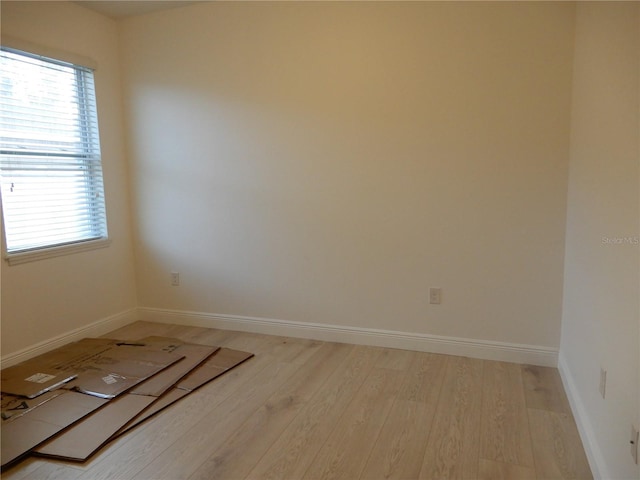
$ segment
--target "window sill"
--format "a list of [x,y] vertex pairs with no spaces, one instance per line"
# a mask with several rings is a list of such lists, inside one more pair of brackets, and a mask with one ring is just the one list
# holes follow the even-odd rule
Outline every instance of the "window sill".
[[63,245],[23,252],[13,253],[7,253],[5,259],[10,266],[66,255],[108,247],[111,242],[108,238],[102,239],[92,240],[76,243]]

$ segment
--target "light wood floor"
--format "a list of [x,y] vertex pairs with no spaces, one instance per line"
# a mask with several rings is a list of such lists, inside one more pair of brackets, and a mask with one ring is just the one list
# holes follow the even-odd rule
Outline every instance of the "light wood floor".
[[255,357],[104,448],[85,465],[32,458],[3,473],[2,479],[58,480],[289,479],[451,479],[575,479],[592,478],[579,436],[556,369],[441,355],[208,329],[139,322],[107,335],[112,338],[135,339],[150,335],[172,336],[196,343],[224,346],[254,352]]

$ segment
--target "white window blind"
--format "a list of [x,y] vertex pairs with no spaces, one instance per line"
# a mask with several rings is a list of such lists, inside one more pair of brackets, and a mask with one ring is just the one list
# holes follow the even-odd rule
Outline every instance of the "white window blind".
[[107,231],[93,72],[88,68],[2,47],[0,54],[0,172],[2,203],[7,250],[9,254],[107,238]]

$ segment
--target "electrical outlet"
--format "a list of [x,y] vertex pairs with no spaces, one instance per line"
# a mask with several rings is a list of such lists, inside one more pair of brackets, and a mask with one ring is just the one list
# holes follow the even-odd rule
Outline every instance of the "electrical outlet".
[[179,286],[180,284],[180,274],[177,272],[171,272],[171,285],[174,286]]
[[607,371],[602,368],[601,367],[600,376],[599,391],[603,399],[605,398],[606,388],[606,379]]
[[631,428],[631,433],[630,446],[631,454],[634,460],[635,464],[638,464],[638,452],[639,434],[639,430],[632,425]]
[[441,304],[442,289],[438,287],[431,287],[429,290],[429,303],[432,304]]

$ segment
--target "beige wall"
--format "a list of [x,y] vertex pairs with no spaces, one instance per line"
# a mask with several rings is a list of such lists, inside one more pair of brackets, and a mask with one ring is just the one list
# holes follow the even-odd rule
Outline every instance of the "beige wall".
[[[597,476],[635,478],[639,475],[628,454],[628,430],[638,419],[638,319],[640,211],[638,153],[640,18],[638,4],[584,3],[567,3],[235,3],[206,3],[115,22],[69,2],[2,2],[2,33],[96,59],[99,67],[96,75],[111,244],[110,248],[11,267],[2,262],[2,350],[4,355],[134,308],[137,300],[145,307],[384,329],[561,348],[561,367]],[[597,397],[599,367],[608,369],[607,400]],[[443,287],[443,305],[428,305],[428,287]],[[130,249],[129,180],[131,184],[136,259]],[[129,140],[130,173],[124,158],[123,119]],[[182,286],[169,287],[170,271],[180,271]]]
[[95,74],[107,208],[109,236],[113,242],[108,248],[12,266],[2,260],[2,354],[6,355],[129,310],[136,306],[136,295],[130,227],[128,184],[124,153],[118,49],[118,30],[115,22],[69,2],[14,2],[2,1],[1,33],[53,49],[93,58],[99,64]]
[[[568,152],[574,8],[571,4],[517,3],[210,3],[124,20],[121,39],[125,94],[130,134],[139,300],[140,306],[393,330],[552,347],[559,346]],[[428,287],[443,287],[443,305],[428,305]],[[169,287],[169,271],[181,272],[182,287]]]
[[[574,71],[570,167],[561,354],[561,369],[569,382],[580,422],[588,435],[587,447],[595,452],[602,478],[640,478],[640,472],[629,452],[629,436],[631,424],[640,422],[638,403],[640,304],[639,306],[640,240],[639,177],[640,107],[640,4],[585,2],[578,5],[577,14]],[[600,367],[607,370],[606,396],[603,400],[598,391]]]

